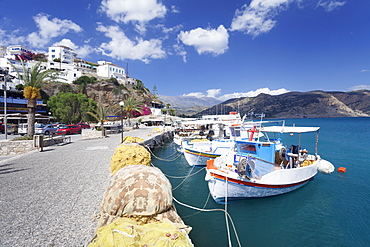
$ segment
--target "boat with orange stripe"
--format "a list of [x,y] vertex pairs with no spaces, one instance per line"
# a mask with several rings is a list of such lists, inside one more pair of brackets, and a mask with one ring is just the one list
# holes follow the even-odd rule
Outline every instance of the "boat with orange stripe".
[[[318,155],[318,133],[319,127],[288,127],[283,124],[280,126],[260,126],[252,128],[253,133],[262,132],[263,136],[257,134],[258,138],[250,138],[246,140],[235,140],[235,149],[230,149],[225,153],[214,159],[207,160],[207,173],[205,179],[208,183],[209,190],[214,200],[218,203],[226,203],[233,200],[274,196],[290,192],[303,186],[313,179],[318,171],[328,174],[334,171],[334,167],[330,162],[323,159]],[[302,148],[303,144],[301,135],[304,133],[312,133],[316,133],[316,139],[312,146],[314,150],[314,154],[309,154],[307,150]],[[298,136],[298,141],[293,144],[283,143],[282,138],[284,134],[288,134],[289,142],[295,142],[293,136]],[[278,135],[278,138],[270,138],[271,133]],[[303,143],[308,146],[308,141]],[[288,150],[285,145],[289,145]]]

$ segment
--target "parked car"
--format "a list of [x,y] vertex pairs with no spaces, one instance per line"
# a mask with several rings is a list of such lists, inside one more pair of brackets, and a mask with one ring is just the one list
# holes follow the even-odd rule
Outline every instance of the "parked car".
[[77,134],[81,134],[82,132],[82,128],[78,125],[60,125],[56,133],[58,135],[62,135]]
[[90,125],[89,124],[81,123],[76,124],[78,125],[83,129],[90,129]]
[[[17,126],[14,124],[8,124],[7,127],[7,134],[9,135],[13,134],[14,135],[18,134],[18,126]],[[0,125],[0,132],[3,134],[5,134],[5,126],[2,122]]]
[[5,132],[5,128],[3,123],[0,123],[0,133],[4,134]]
[[35,134],[45,134],[43,135],[55,134],[57,132],[58,128],[57,128],[51,124],[35,124]]
[[20,134],[22,136],[26,134],[27,134],[28,130],[28,124],[26,123],[22,123],[18,125],[18,134]]

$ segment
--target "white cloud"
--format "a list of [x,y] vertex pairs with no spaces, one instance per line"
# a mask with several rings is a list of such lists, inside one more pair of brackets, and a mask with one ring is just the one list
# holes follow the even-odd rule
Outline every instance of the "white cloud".
[[276,24],[276,22],[273,18],[278,14],[279,10],[283,10],[287,8],[290,3],[295,0],[252,0],[249,6],[245,5],[239,10],[237,10],[231,24],[230,31],[241,31],[251,35],[255,37],[261,34],[269,32]]
[[217,96],[221,93],[221,89],[211,89],[207,90],[207,95],[204,94],[200,92],[195,92],[187,94],[183,94],[183,96],[192,96],[200,98],[207,97],[213,97],[219,100],[224,101],[225,101],[232,98],[249,97],[255,97],[262,93],[272,95],[278,95],[283,94],[289,92],[289,91],[283,88],[275,90],[271,90],[268,88],[261,88],[254,91],[244,92],[238,92],[230,94],[225,94],[218,97]]
[[221,94],[221,89],[211,89],[207,90],[207,97],[212,97],[216,98],[217,95]]
[[13,30],[11,34],[7,34],[7,31],[5,30],[0,29],[0,44],[4,46],[7,46],[17,44],[21,44],[24,42],[25,38],[26,37],[20,36],[15,35],[17,34],[18,30]]
[[160,59],[166,57],[166,53],[162,48],[162,40],[157,39],[144,40],[138,36],[135,41],[130,40],[125,34],[118,26],[109,26],[107,27],[100,24],[97,28],[97,30],[103,33],[107,37],[111,39],[111,41],[107,43],[102,43],[99,49],[103,54],[119,60],[131,59],[134,60],[140,60],[146,63],[150,63],[150,59]]
[[166,7],[162,4],[157,2],[157,0],[103,0],[102,2],[101,11],[105,12],[107,16],[118,23],[119,22],[127,23],[132,22],[140,33],[144,33],[146,30],[145,25],[150,21],[156,18],[163,18],[167,11]]
[[203,93],[199,92],[193,92],[188,94],[184,94],[181,96],[190,96],[200,98],[206,97]]
[[180,13],[180,11],[178,7],[174,5],[171,5],[171,12],[174,13]]
[[90,54],[91,53],[95,51],[95,48],[92,47],[88,45],[79,46],[75,44],[69,39],[62,39],[61,41],[54,44],[54,46],[61,45],[62,45],[66,46],[74,50],[74,52],[76,52],[78,57],[83,58],[84,58]]
[[49,20],[49,16],[43,13],[40,13],[34,17],[34,20],[39,29],[39,32],[34,32],[28,35],[27,40],[32,46],[37,47],[44,47],[48,43],[49,43],[51,39],[56,37],[65,35],[68,31],[81,32],[82,28],[73,22],[69,20],[63,20],[56,18]]
[[219,55],[225,53],[228,48],[228,41],[229,35],[227,31],[223,25],[221,25],[216,29],[206,29],[198,28],[188,31],[181,31],[179,35],[178,34],[178,39],[186,45],[190,46],[194,46],[198,54],[209,53],[215,55]]
[[346,4],[346,1],[342,1],[328,0],[320,0],[317,6],[323,7],[325,11],[329,12],[334,10]]
[[254,91],[244,92],[238,92],[230,94],[226,94],[219,97],[217,98],[223,101],[233,98],[248,97],[255,97],[262,93],[272,95],[278,95],[283,94],[289,92],[289,91],[283,88],[275,90],[271,90],[268,88],[261,88]]
[[187,53],[184,49],[183,46],[179,45],[175,45],[173,46],[175,51],[177,55],[179,55],[183,58],[183,62],[186,63],[187,61]]
[[356,85],[358,86],[351,87],[350,90],[356,91],[357,90],[364,90],[365,89],[370,90],[370,85]]

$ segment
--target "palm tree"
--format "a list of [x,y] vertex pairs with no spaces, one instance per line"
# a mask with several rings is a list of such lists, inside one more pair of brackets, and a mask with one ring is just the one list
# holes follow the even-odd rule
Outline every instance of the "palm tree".
[[42,61],[38,62],[31,68],[26,67],[23,60],[20,58],[22,66],[22,74],[13,64],[9,63],[13,67],[17,74],[19,79],[22,79],[24,82],[24,96],[27,100],[28,116],[27,121],[28,125],[28,129],[27,136],[34,136],[35,116],[37,103],[36,100],[41,98],[40,90],[43,85],[46,81],[55,81],[57,77],[58,73],[53,70],[42,70],[40,66],[41,62]]
[[105,135],[104,123],[108,114],[109,113],[113,110],[112,109],[111,107],[105,107],[102,102],[99,102],[95,111],[96,112],[86,112],[90,115],[97,120],[100,124],[101,128],[103,132],[103,135]]
[[128,118],[129,125],[131,125],[130,120],[130,119],[135,111],[140,112],[142,111],[141,103],[138,101],[133,97],[129,97],[125,100],[124,101],[124,109]]

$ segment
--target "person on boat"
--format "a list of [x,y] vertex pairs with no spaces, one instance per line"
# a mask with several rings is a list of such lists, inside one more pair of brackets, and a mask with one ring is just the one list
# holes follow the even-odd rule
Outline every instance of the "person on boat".
[[206,138],[211,141],[213,140],[214,131],[213,130],[209,130],[209,131]]

